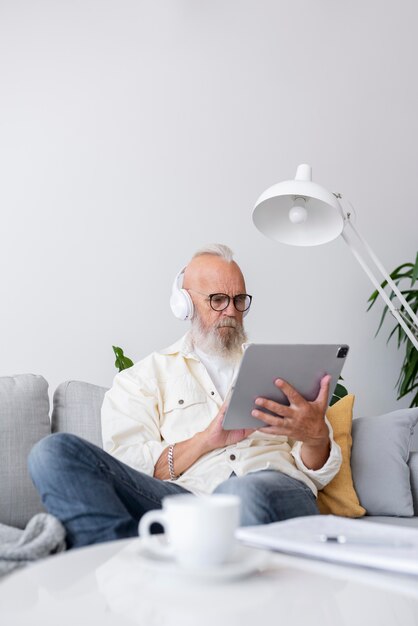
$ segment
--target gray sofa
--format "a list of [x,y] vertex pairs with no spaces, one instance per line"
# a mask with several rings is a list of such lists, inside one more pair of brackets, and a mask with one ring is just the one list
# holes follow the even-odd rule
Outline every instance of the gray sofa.
[[[39,497],[31,482],[27,469],[27,456],[31,448],[38,440],[52,432],[68,432],[76,434],[101,447],[100,410],[106,388],[83,382],[71,381],[63,383],[55,390],[51,416],[47,382],[42,376],[24,374],[10,377],[0,377],[0,523],[23,529],[32,517],[43,510]],[[418,525],[418,452],[411,452],[411,446],[416,447],[413,436],[414,427],[418,420],[418,409],[408,409],[370,418],[355,419],[353,425],[353,444],[351,465],[355,487],[361,503],[369,513],[366,519],[409,525]]]

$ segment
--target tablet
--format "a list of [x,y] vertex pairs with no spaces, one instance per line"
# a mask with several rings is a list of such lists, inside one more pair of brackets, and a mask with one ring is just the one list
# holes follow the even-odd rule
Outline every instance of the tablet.
[[267,425],[262,421],[251,416],[251,411],[255,408],[260,408],[255,405],[255,398],[260,397],[267,398],[288,406],[289,401],[282,391],[275,386],[274,382],[277,378],[281,378],[289,383],[304,397],[308,400],[314,400],[318,394],[322,377],[328,373],[331,377],[328,405],[330,401],[350,347],[344,344],[250,344],[245,350],[237,377],[228,395],[229,404],[223,419],[223,428],[227,430],[246,428],[260,428]]

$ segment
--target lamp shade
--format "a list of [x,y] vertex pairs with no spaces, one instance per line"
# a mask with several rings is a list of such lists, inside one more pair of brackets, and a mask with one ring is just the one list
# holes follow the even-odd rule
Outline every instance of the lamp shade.
[[255,225],[261,233],[274,240],[286,244],[300,246],[312,246],[326,243],[336,238],[342,233],[344,226],[344,214],[342,208],[335,195],[316,183],[312,182],[312,169],[309,165],[303,164],[298,167],[295,179],[282,182],[274,185],[266,190],[257,200],[252,217]]

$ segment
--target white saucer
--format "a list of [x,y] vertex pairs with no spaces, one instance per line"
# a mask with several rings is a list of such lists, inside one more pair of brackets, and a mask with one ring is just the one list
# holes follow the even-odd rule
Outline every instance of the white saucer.
[[192,578],[199,581],[211,581],[216,582],[233,580],[245,577],[263,569],[263,565],[266,559],[265,554],[256,549],[238,545],[226,562],[218,566],[214,566],[202,568],[186,568],[179,565],[171,558],[163,556],[152,551],[153,549],[142,545],[139,553],[142,565],[147,569],[163,574],[173,575],[188,578]]

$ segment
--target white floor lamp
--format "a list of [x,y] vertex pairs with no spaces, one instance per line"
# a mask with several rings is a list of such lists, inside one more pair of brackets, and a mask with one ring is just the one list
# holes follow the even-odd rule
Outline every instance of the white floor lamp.
[[[343,210],[341,195],[328,192],[325,188],[312,181],[312,167],[306,164],[298,165],[295,179],[276,184],[264,191],[257,201],[253,213],[254,224],[264,235],[278,242],[299,246],[311,246],[326,243],[341,235],[383,299],[393,315],[402,327],[414,346],[418,350],[418,319],[400,291],[370,247],[358,232],[353,223],[353,210]],[[397,297],[404,310],[397,307],[381,286],[381,282],[375,275],[376,267]],[[363,255],[365,254],[375,267],[373,271]]]

